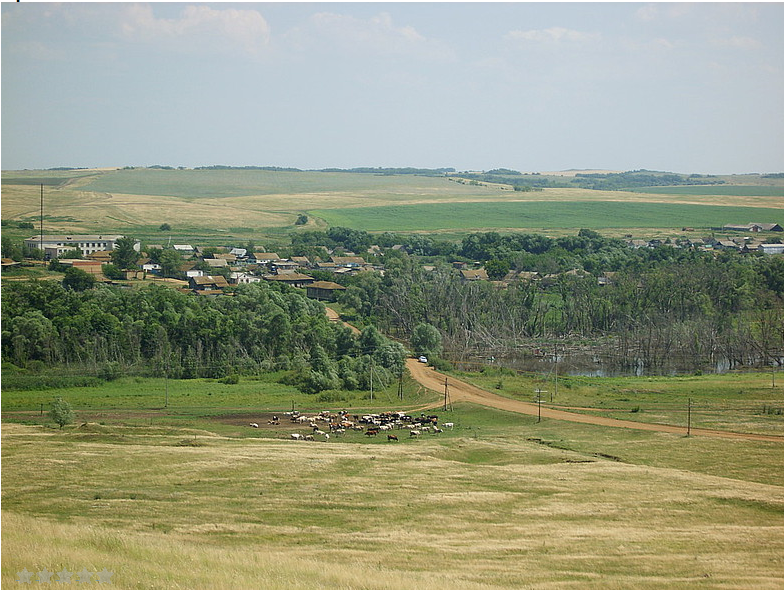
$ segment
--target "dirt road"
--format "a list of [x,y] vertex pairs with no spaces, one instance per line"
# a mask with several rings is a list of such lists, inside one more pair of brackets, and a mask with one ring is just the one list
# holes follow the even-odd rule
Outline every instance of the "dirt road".
[[342,322],[341,318],[339,314],[334,309],[325,306],[326,314],[330,321],[337,322],[341,322],[346,326],[350,328],[354,334],[360,334],[361,332],[358,328],[346,322]]
[[[432,368],[414,359],[407,359],[406,364],[412,377],[426,388],[437,392],[443,395],[446,379],[448,378],[448,393],[451,402],[464,401],[507,411],[547,418],[600,426],[632,429],[686,435],[688,428],[661,424],[647,423],[588,415],[556,409],[516,400],[497,395],[470,384],[437,372]],[[753,434],[697,428],[691,428],[690,434],[694,436],[706,436],[722,438],[763,441],[784,443],[784,436]],[[325,311],[331,321],[342,321],[339,314],[328,306]],[[443,401],[432,403],[426,408],[435,408],[442,407]],[[359,329],[343,321],[355,333],[360,333]]]
[[[445,376],[415,359],[407,359],[407,366],[413,378],[427,388],[443,394],[447,377],[448,379],[448,392],[451,402],[464,401],[512,412],[536,416],[540,410],[537,404],[524,402],[503,397],[492,393],[452,377]],[[624,428],[686,435],[687,427],[682,427],[622,420],[565,411],[542,406],[540,417],[602,426]],[[751,434],[696,428],[691,428],[690,434],[694,436],[707,436],[724,438],[779,442],[784,444],[784,437],[772,435]],[[430,404],[431,408],[442,407],[443,401]]]

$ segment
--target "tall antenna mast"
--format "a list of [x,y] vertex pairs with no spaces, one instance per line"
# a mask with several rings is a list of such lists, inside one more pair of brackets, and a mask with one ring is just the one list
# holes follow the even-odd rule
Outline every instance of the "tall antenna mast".
[[44,186],[41,182],[40,189],[40,248],[43,252],[44,249],[43,244],[44,239],[43,230],[44,208]]

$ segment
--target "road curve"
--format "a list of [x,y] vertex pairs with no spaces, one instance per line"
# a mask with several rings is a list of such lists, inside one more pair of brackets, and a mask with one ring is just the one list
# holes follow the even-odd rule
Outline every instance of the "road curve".
[[[540,409],[537,404],[507,398],[487,391],[453,377],[449,377],[414,359],[407,359],[406,364],[412,378],[428,389],[438,392],[443,396],[446,381],[448,378],[448,395],[452,402],[463,401],[512,412],[535,416],[539,415]],[[632,429],[686,435],[688,428],[661,424],[637,422],[576,413],[542,406],[540,417],[601,426]],[[691,427],[690,434],[694,436],[706,436],[722,438],[775,442],[784,443],[784,436],[741,433]],[[431,403],[428,408],[443,407],[443,401]]]
[[361,332],[358,328],[346,322],[342,321],[340,316],[338,312],[331,308],[327,306],[325,306],[326,315],[330,321],[335,322],[340,322],[347,327],[351,329],[354,334],[360,334]]
[[[449,377],[414,359],[407,359],[406,365],[413,379],[425,387],[443,395],[447,378],[450,402],[463,401],[507,411],[553,419],[593,425],[686,435],[688,428],[662,424],[638,422],[583,414],[547,407],[508,398],[492,393],[453,377]],[[775,442],[784,443],[784,436],[743,433],[699,428],[690,428],[690,435],[715,437],[719,438]],[[331,321],[342,321],[339,314],[333,309],[326,307],[326,313]],[[421,409],[437,408],[443,406],[443,401],[437,401]],[[361,333],[356,327],[346,322],[342,322],[356,334]]]

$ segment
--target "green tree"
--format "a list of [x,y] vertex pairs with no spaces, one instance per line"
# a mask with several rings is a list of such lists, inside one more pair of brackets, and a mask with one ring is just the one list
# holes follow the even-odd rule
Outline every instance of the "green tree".
[[102,267],[102,271],[105,276],[109,279],[114,280],[123,280],[124,276],[123,272],[116,265],[112,264],[103,264]]
[[179,274],[179,268],[182,263],[182,258],[179,252],[173,249],[167,249],[159,254],[159,263],[161,266],[161,272],[164,277],[174,277]]
[[414,328],[411,338],[411,343],[415,355],[436,356],[442,351],[442,342],[440,333],[435,327],[427,323],[420,323]]
[[135,248],[136,241],[133,237],[124,236],[116,241],[114,250],[112,250],[110,255],[113,263],[121,269],[130,269],[135,267],[139,257],[139,253]]
[[84,291],[93,288],[96,282],[96,280],[94,276],[78,268],[70,267],[65,270],[65,276],[62,282],[63,287],[76,291]]
[[491,280],[500,280],[508,273],[511,267],[510,262],[505,259],[501,260],[495,259],[491,259],[485,265],[485,269],[488,275]]
[[171,228],[170,224],[166,223],[160,224],[159,231],[164,231],[166,232],[171,231]]
[[20,263],[24,257],[23,247],[17,242],[7,236],[2,236],[2,256],[5,258],[10,258]]
[[58,396],[53,402],[49,414],[50,418],[62,429],[66,425],[71,423],[75,420],[75,415],[70,404]]

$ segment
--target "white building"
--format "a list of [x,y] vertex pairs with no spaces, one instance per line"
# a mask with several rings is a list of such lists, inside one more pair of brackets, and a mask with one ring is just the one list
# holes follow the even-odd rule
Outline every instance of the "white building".
[[[119,235],[75,235],[71,236],[59,235],[38,235],[25,240],[25,248],[29,251],[37,248],[43,250],[47,259],[57,258],[67,251],[75,249],[81,250],[83,256],[97,252],[114,250],[117,241],[125,236]],[[136,240],[134,246],[135,251],[140,251],[140,241]]]
[[766,254],[784,254],[784,244],[760,244],[758,247],[759,250]]

